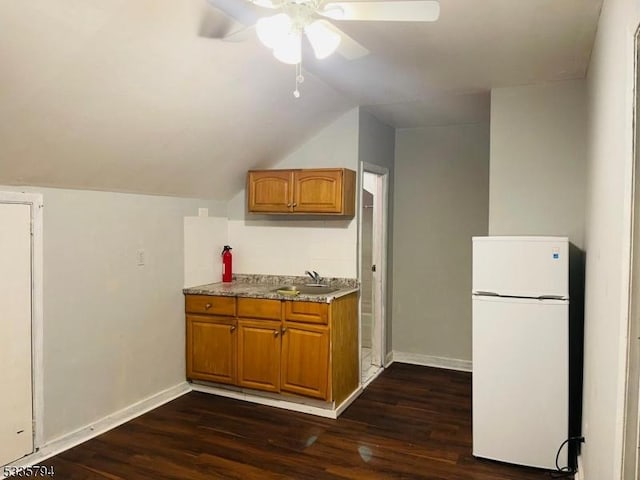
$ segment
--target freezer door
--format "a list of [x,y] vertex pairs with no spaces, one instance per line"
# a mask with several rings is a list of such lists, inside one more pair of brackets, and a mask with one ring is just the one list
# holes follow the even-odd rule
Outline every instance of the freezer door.
[[568,239],[564,237],[473,237],[473,273],[472,286],[473,292],[491,292],[501,295],[521,297],[555,296],[565,298],[569,298],[568,251]]
[[[473,297],[473,374],[472,394],[473,430],[473,452],[475,456],[517,464],[550,469],[555,469],[555,458],[557,450],[568,435],[568,302]],[[567,465],[566,447],[558,460],[561,466]]]

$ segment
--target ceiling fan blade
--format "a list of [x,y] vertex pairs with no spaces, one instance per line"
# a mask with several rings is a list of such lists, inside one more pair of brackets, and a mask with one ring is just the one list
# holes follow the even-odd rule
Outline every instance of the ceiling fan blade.
[[326,58],[334,52],[342,41],[342,34],[335,31],[330,27],[330,23],[326,20],[317,20],[304,27],[304,32],[315,53],[316,58],[321,59]]
[[225,15],[221,15],[212,9],[209,9],[204,11],[201,17],[198,32],[198,37],[209,38],[223,38],[231,32],[237,30],[239,23]]
[[253,25],[261,16],[263,12],[253,4],[249,2],[237,0],[208,0],[209,4],[233,19],[246,26]]
[[256,5],[264,8],[275,9],[279,8],[282,4],[282,2],[278,0],[249,0],[249,2]]
[[228,33],[219,39],[228,42],[243,42],[247,40],[252,36],[255,35],[255,24],[250,26],[244,27]]
[[359,2],[333,2],[327,3],[319,14],[335,20],[391,21],[402,22],[426,22],[435,21],[439,18],[440,10],[439,2],[435,0],[404,0],[400,1]]
[[370,51],[368,50],[358,42],[330,22],[323,22],[327,28],[341,36],[341,40],[336,50],[336,52],[348,60],[354,60],[369,55]]

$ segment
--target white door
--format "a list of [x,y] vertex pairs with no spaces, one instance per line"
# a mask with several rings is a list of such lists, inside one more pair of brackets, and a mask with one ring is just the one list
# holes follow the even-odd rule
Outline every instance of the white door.
[[361,209],[359,217],[360,239],[359,243],[361,294],[360,317],[361,368],[362,382],[367,383],[382,367],[386,348],[384,331],[385,327],[386,259],[388,171],[364,163],[363,168],[360,203]]
[[[535,467],[555,469],[555,458],[557,450],[568,435],[568,302],[556,300],[490,298],[474,297],[472,303],[473,325],[472,343],[473,351],[472,406],[473,420],[473,452],[475,456]],[[561,467],[567,465],[566,447],[560,456]]]
[[4,465],[33,452],[32,417],[32,371],[31,328],[31,205],[0,203],[0,338],[2,342],[0,350],[0,459],[0,465]]

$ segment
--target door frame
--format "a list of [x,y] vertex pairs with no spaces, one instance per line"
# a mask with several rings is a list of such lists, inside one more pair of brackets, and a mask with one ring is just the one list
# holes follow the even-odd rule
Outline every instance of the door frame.
[[[381,189],[381,229],[380,236],[381,240],[378,251],[373,251],[373,257],[374,263],[377,267],[375,273],[379,276],[380,282],[374,281],[372,286],[375,292],[374,296],[375,302],[373,306],[375,312],[380,312],[380,321],[374,323],[375,332],[373,337],[378,339],[379,359],[381,368],[385,367],[386,353],[386,341],[387,290],[388,238],[389,194],[389,170],[384,167],[361,161],[359,170],[358,209],[358,276],[361,281],[362,259],[362,216],[361,212],[363,199],[363,182],[364,172],[372,173],[379,176]],[[361,307],[362,295],[360,295],[359,304],[359,349],[360,379],[362,384],[362,366],[361,362],[362,340],[362,311]]]
[[622,479],[637,479],[640,472],[640,456],[639,452],[640,444],[640,120],[640,26],[634,34],[634,89],[633,93],[634,98],[632,138],[633,151],[631,193],[632,197],[631,208],[631,250],[630,255],[628,320],[627,335],[626,378],[624,405],[623,440]]
[[43,195],[36,193],[0,191],[0,203],[9,204],[24,204],[30,206],[31,218],[31,334],[32,368],[33,449],[35,453],[43,444],[43,431],[44,409],[43,382],[43,272]]

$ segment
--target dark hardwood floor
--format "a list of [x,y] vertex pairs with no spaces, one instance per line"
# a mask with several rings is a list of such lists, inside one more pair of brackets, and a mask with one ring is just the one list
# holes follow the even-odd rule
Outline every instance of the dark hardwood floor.
[[476,459],[471,454],[471,374],[399,364],[394,364],[382,374],[338,420],[331,420],[194,392],[188,394],[94,439],[42,463],[55,467],[55,478],[68,480],[91,479],[133,480],[150,479],[208,480],[214,479],[368,479],[513,480],[549,479],[547,472]]

